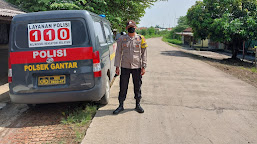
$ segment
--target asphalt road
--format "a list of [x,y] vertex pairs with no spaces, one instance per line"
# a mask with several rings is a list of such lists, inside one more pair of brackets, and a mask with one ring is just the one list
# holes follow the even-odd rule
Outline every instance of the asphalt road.
[[145,110],[145,114],[139,114],[134,110],[135,102],[133,92],[133,85],[131,81],[129,87],[127,98],[125,102],[125,111],[118,115],[112,115],[112,111],[116,109],[118,105],[119,77],[115,81],[111,89],[111,94],[110,103],[104,107],[100,108],[93,120],[82,143],[89,144],[148,144],[213,144],[240,144],[257,143],[257,89],[250,85],[207,64],[201,61],[187,57],[179,50],[161,41],[160,37],[152,39],[148,39],[148,66],[146,74],[143,78],[142,93],[143,93],[142,106]]

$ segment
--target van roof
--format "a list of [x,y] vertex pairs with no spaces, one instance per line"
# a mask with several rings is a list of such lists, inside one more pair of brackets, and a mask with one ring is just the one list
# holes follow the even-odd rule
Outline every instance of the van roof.
[[48,19],[56,19],[69,18],[73,18],[84,17],[84,18],[91,15],[91,16],[96,17],[103,20],[104,21],[110,24],[108,20],[94,13],[84,10],[56,10],[54,11],[49,11],[35,12],[24,14],[20,14],[15,16],[13,19],[14,22],[31,21],[43,20]]

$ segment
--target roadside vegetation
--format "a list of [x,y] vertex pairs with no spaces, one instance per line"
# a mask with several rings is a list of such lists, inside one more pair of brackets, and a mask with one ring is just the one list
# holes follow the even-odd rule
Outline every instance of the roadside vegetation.
[[[8,140],[7,144],[8,143],[46,143],[44,144],[53,143],[62,143],[77,144],[81,142],[85,135],[86,131],[90,124],[99,106],[93,103],[83,102],[71,102],[69,103],[45,104],[38,104],[32,107],[28,108],[28,106],[23,104],[19,105],[14,104],[10,103],[8,106],[1,110],[1,113],[6,113],[10,112],[18,113],[15,119],[13,121],[14,115],[6,115],[5,117],[1,117],[1,121],[3,126],[3,129],[9,129],[10,127],[5,126],[12,124],[10,132],[6,133],[2,131],[0,133],[5,135],[3,141]],[[14,107],[16,107],[15,110],[17,112],[14,112]]]
[[178,45],[182,45],[182,41],[181,40],[169,38],[170,37],[166,36],[165,37],[164,36],[162,40],[166,42]]
[[86,133],[86,131],[97,110],[97,106],[91,103],[84,103],[73,109],[68,109],[64,112],[62,112],[63,117],[64,116],[61,121],[62,124],[71,126],[72,128],[75,132],[76,139],[74,140],[78,143],[80,143],[83,139]]
[[144,36],[146,38],[147,38],[162,37],[168,34],[168,31],[166,30],[161,30],[160,32],[158,24],[156,27],[152,27],[139,30],[137,30],[137,33]]
[[257,69],[254,67],[251,68],[241,67],[241,69],[247,70],[254,73],[257,73]]
[[192,28],[194,33],[194,37],[201,38],[199,39],[203,40],[207,38],[214,40],[212,41],[220,42],[226,45],[232,52],[232,58],[236,60],[239,49],[243,49],[244,42],[253,41],[257,39],[257,33],[256,29],[257,25],[257,0],[232,0],[234,1],[226,0],[205,0],[203,1],[197,1],[195,5],[190,8],[187,13],[187,17],[189,24]]
[[83,105],[79,106],[73,110],[71,111],[62,112],[62,114],[64,117],[61,121],[61,123],[66,124],[76,124],[78,126],[82,126],[86,124],[91,121],[92,117],[95,115],[97,108],[97,106],[92,104],[81,104]]
[[182,45],[182,43],[181,36],[176,34],[177,33],[181,32],[187,28],[189,27],[186,16],[181,16],[178,20],[178,25],[171,30],[171,31],[164,36],[162,40],[166,42],[178,45]]

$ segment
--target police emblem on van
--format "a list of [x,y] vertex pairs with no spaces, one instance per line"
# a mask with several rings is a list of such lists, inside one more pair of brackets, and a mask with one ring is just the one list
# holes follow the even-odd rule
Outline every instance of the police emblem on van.
[[54,59],[52,58],[47,58],[46,62],[49,64],[54,62]]

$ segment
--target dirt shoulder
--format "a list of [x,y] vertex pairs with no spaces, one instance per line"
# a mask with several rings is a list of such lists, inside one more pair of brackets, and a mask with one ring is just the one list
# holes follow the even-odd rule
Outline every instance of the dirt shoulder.
[[257,73],[250,70],[251,68],[247,63],[238,61],[236,62],[235,62],[232,60],[224,60],[217,62],[210,61],[208,60],[204,60],[204,61],[213,66],[221,70],[238,78],[239,79],[244,81],[248,83],[257,88]]
[[[90,116],[90,119],[82,124],[80,122],[75,116],[77,115],[76,111],[83,111],[88,105],[88,103],[77,102],[75,103],[45,104],[37,105],[34,107],[30,108],[26,105],[18,104],[13,104],[9,102],[0,112],[0,144],[24,143],[80,143],[83,138],[92,118]],[[72,115],[72,118],[69,116]]]
[[188,56],[192,58],[200,60],[205,62],[219,69],[224,72],[234,76],[235,77],[248,83],[257,88],[257,72],[255,68],[254,69],[254,64],[249,62],[250,61],[243,61],[239,59],[236,60],[230,59],[230,56],[216,52],[206,51],[188,50],[183,48],[183,47],[172,44],[171,46],[178,48],[179,50],[183,52]]

